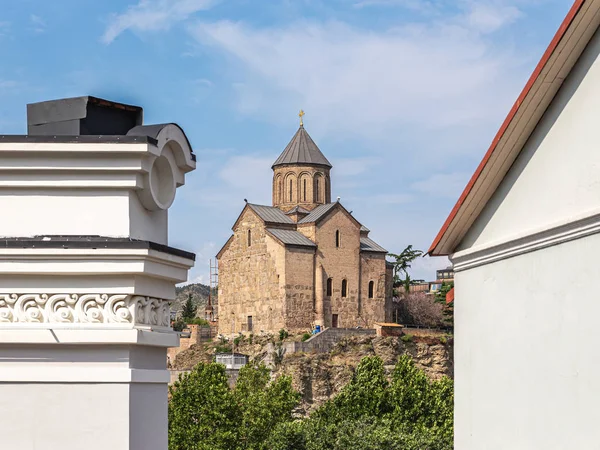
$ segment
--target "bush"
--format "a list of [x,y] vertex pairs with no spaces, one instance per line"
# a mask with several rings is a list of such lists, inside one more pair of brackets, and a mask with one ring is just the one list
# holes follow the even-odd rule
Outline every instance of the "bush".
[[229,386],[224,366],[213,363],[201,363],[188,374],[184,375],[170,388],[171,398],[168,411],[169,425],[169,450],[208,450],[267,449],[264,443],[280,424],[292,421],[292,412],[299,402],[299,394],[292,389],[291,377],[282,376],[271,382],[269,370],[263,365],[246,365],[240,371],[236,386],[233,390]]
[[305,332],[302,336],[302,340],[303,342],[307,340],[311,337],[311,334],[307,332]]
[[289,337],[289,333],[284,329],[280,329],[279,334],[279,340],[282,341],[287,338]]
[[253,343],[253,334],[251,333],[248,337],[248,341],[251,346]]
[[215,346],[215,352],[218,353],[230,353],[232,352],[232,348],[231,345],[227,344],[219,344]]
[[413,335],[409,334],[405,334],[401,336],[401,340],[404,342],[409,343],[407,342],[412,342],[413,338]]
[[196,318],[189,320],[187,323],[189,324],[198,325],[202,327],[209,327],[210,325],[208,321],[204,319],[200,318]]
[[398,301],[398,313],[400,323],[430,327],[437,327],[444,326],[444,308],[441,304],[436,302],[434,297],[421,292],[417,292],[406,295]]
[[174,331],[181,332],[186,327],[186,323],[181,318],[173,323],[172,327]]
[[238,335],[234,340],[234,346],[239,346],[240,342],[242,342],[244,338],[244,336],[242,335]]

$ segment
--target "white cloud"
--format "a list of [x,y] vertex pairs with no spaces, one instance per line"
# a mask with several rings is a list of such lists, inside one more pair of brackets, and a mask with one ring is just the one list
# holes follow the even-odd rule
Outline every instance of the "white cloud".
[[109,44],[118,36],[123,32],[129,29],[139,32],[166,30],[176,23],[185,20],[193,14],[203,10],[206,10],[213,6],[216,0],[140,0],[138,4],[129,7],[124,13],[113,15],[101,39],[105,44]]
[[[289,119],[300,106],[308,112],[305,123],[317,134],[350,138],[358,137],[373,142],[398,143],[399,137],[433,139],[438,131],[466,134],[460,127],[471,129],[498,122],[498,111],[506,111],[514,94],[524,78],[522,57],[498,51],[480,31],[484,18],[480,12],[475,25],[456,16],[443,22],[433,21],[428,24],[411,24],[381,31],[369,31],[338,22],[298,22],[279,28],[254,28],[243,23],[227,21],[197,24],[189,30],[200,44],[211,46],[219,53],[235,57],[226,59],[237,96],[237,108],[242,114],[255,115],[273,123],[289,123]],[[438,145],[430,145],[430,151],[445,154],[465,152],[464,147],[453,145],[447,139]],[[398,148],[377,144],[375,152],[397,152]],[[414,149],[407,148],[408,153],[414,153]]]
[[434,174],[422,180],[415,182],[411,185],[411,189],[419,192],[428,194],[432,196],[457,199],[469,180],[470,174],[462,172],[454,172],[456,173],[442,174]]
[[41,17],[37,15],[31,13],[30,17],[30,21],[34,31],[37,33],[42,33],[46,31],[46,24],[45,20]]
[[490,33],[496,31],[501,28],[512,23],[522,16],[522,12],[514,5],[491,4],[483,2],[474,2],[471,6],[471,8],[466,17],[468,24],[482,33]]

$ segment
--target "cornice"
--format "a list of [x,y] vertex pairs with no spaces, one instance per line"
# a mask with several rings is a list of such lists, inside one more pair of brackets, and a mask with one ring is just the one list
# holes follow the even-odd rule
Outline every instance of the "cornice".
[[453,264],[455,272],[459,272],[524,254],[571,241],[595,234],[600,233],[600,211],[595,211],[585,216],[573,217],[567,220],[556,223],[548,227],[537,229],[502,241],[457,252],[450,258]]

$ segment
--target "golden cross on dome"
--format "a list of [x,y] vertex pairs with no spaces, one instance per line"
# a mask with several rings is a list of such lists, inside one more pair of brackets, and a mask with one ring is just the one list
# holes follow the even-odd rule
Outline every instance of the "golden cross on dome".
[[300,119],[300,126],[303,126],[303,117],[305,114],[305,112],[301,109],[298,115],[299,115]]

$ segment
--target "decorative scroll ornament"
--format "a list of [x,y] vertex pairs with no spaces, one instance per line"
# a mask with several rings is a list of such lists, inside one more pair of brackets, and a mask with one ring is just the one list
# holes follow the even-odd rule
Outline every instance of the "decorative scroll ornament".
[[142,296],[134,296],[123,294],[112,295],[102,294],[56,294],[52,295],[42,294],[0,294],[0,324],[5,323],[70,323],[93,324],[127,324],[145,326],[170,327],[170,312],[168,300]]

